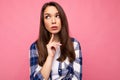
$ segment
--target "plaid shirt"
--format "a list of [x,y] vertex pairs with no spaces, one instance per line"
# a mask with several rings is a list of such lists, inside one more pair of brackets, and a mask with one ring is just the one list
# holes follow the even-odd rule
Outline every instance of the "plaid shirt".
[[[76,57],[75,61],[73,63],[69,63],[69,61],[67,57],[65,61],[61,63],[60,61],[59,63],[58,72],[59,78],[55,80],[82,80],[82,61],[81,48],[79,43],[76,39],[72,38],[71,39],[73,43]],[[41,75],[40,71],[42,67],[42,65],[41,67],[38,63],[38,53],[36,45],[36,42],[34,42],[30,47],[30,80],[44,80],[43,76]],[[49,80],[52,80],[52,76],[55,76],[50,74]],[[51,72],[52,74],[52,71]]]

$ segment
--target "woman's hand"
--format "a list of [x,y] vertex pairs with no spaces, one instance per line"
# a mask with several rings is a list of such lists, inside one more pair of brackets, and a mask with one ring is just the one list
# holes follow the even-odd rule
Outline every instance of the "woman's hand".
[[53,35],[52,33],[51,38],[48,44],[46,45],[48,53],[48,56],[54,57],[56,51],[59,46],[61,46],[60,42],[58,42],[54,41],[54,33]]

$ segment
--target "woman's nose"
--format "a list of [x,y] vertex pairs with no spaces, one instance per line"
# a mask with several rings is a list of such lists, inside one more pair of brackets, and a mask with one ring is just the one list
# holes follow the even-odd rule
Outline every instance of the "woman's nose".
[[56,20],[53,16],[52,20],[52,24],[56,24]]

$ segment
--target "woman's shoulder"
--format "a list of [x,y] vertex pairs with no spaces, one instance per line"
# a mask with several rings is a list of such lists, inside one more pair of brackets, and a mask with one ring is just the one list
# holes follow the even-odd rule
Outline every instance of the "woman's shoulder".
[[76,43],[80,44],[80,42],[75,38],[71,37],[71,41],[74,43]]
[[37,42],[36,41],[34,42],[30,45],[30,50],[36,50],[36,46]]
[[79,42],[76,38],[72,37],[71,38],[72,42]]
[[80,42],[75,38],[71,37],[71,41],[73,42],[74,48],[77,47],[79,47],[80,51],[81,49]]
[[37,43],[36,41],[34,42],[30,45],[30,57],[32,58],[36,57],[35,58],[38,56],[37,45],[36,47]]

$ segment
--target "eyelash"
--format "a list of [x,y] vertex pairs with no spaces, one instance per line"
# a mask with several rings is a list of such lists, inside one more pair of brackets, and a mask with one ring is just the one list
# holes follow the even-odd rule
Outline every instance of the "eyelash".
[[47,18],[51,16],[45,16],[45,19],[49,19]]

